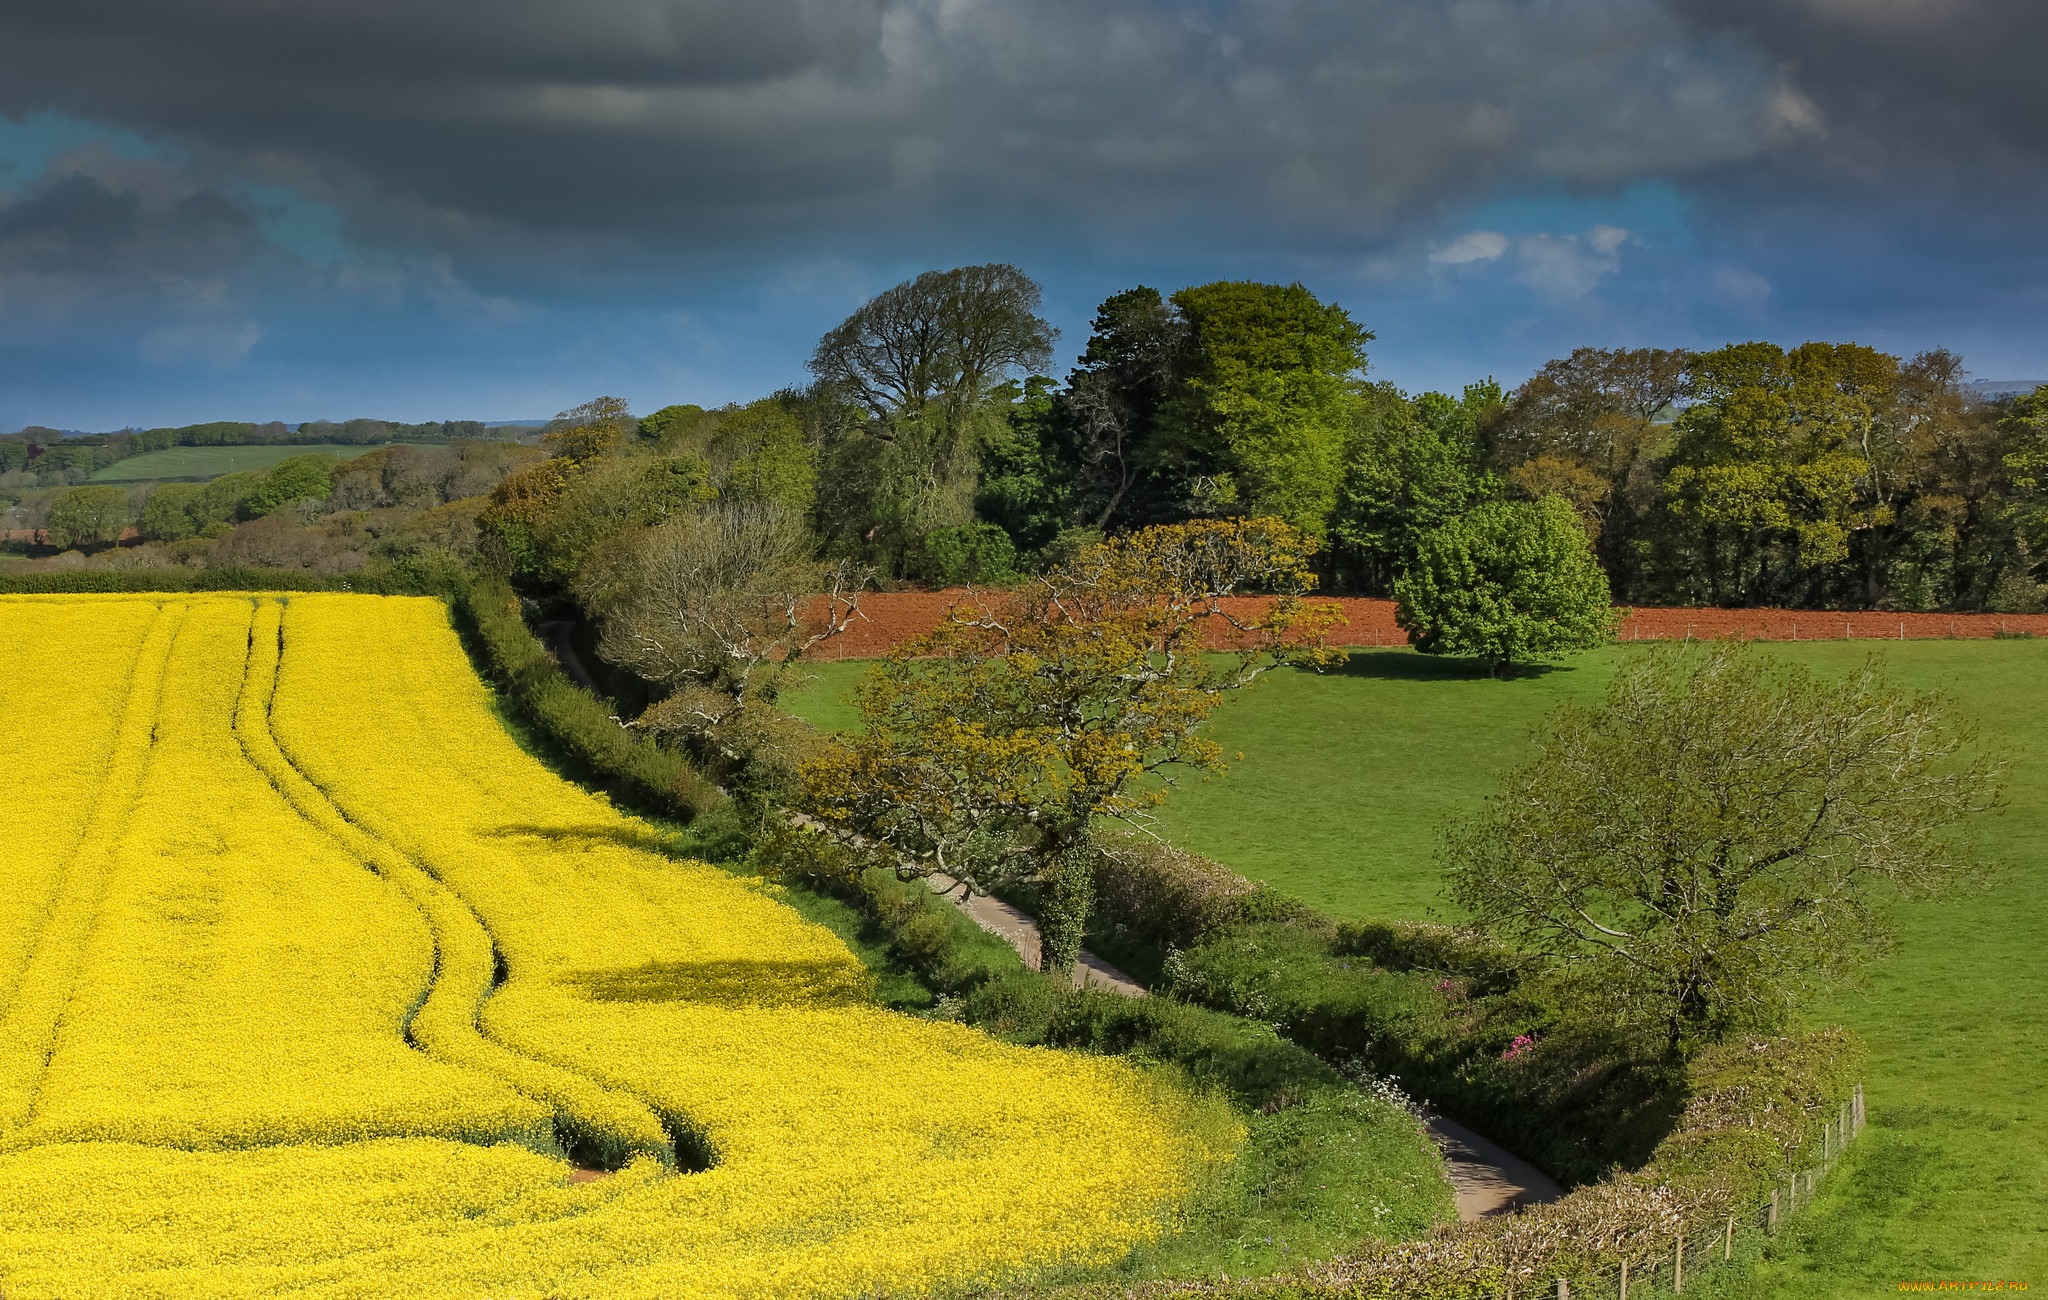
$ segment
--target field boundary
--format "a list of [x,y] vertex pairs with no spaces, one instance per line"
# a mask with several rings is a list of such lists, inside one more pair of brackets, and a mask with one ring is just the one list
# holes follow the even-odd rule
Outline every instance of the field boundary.
[[[2002,636],[2048,637],[2048,614],[1946,613],[1807,610],[1776,608],[1617,607],[1618,639],[1625,643],[1692,639],[1711,640],[1748,637],[1760,640],[1855,640],[1996,639]],[[930,592],[870,592],[862,596],[858,615],[841,634],[822,643],[810,656],[821,661],[880,657],[908,640],[934,630],[954,606],[986,594],[967,587]],[[1330,636],[1331,644],[1351,648],[1399,648],[1409,645],[1407,633],[1397,624],[1395,600],[1358,597],[1313,597],[1338,607],[1345,621]],[[1253,610],[1267,602],[1255,596],[1225,599],[1226,610]]]
[[[1669,1248],[1646,1257],[1647,1268],[1634,1267],[1629,1259],[1614,1268],[1576,1279],[1561,1273],[1554,1277],[1556,1298],[1566,1300],[1578,1295],[1590,1300],[1628,1300],[1629,1295],[1683,1294],[1689,1255],[1694,1276],[1742,1258],[1751,1259],[1762,1242],[1776,1236],[1785,1220],[1812,1200],[1866,1124],[1864,1086],[1860,1083],[1823,1130],[1821,1159],[1811,1167],[1785,1171],[1779,1185],[1744,1208],[1713,1217],[1687,1221],[1668,1237]],[[1526,1300],[1553,1293],[1533,1276],[1534,1286],[1521,1293]],[[1512,1279],[1498,1300],[1516,1300]]]

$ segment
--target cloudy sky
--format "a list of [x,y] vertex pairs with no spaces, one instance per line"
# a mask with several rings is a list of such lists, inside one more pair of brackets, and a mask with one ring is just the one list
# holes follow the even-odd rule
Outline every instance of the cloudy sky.
[[1413,389],[1521,377],[1576,345],[1711,346],[1737,339],[1852,339],[1903,353],[1947,345],[1982,379],[2048,379],[2048,100],[2038,89],[2048,10],[2039,0],[575,0],[8,0],[0,9],[0,425],[98,429],[222,418],[524,418],[613,392],[636,407],[744,400],[801,379],[809,348],[866,296],[927,267],[1012,261],[1042,282],[1065,368],[1098,300],[1138,282],[1168,289],[1220,278],[1299,280],[1376,331],[1372,372]]

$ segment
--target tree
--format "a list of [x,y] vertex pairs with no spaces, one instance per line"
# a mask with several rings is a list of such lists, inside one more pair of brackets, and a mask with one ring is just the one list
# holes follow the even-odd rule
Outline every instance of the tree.
[[1694,355],[1684,350],[1577,348],[1566,358],[1552,360],[1520,387],[1489,431],[1492,463],[1518,491],[1533,500],[1545,495],[1563,496],[1579,513],[1613,582],[1621,584],[1633,578],[1645,512],[1654,504],[1654,457],[1667,431],[1655,422],[1686,393],[1687,371]]
[[[1334,606],[1310,604],[1312,540],[1280,520],[1207,521],[1153,528],[1095,546],[1033,585],[961,605],[935,632],[899,648],[870,672],[857,693],[862,728],[806,765],[800,808],[847,844],[870,846],[906,877],[944,873],[983,890],[1008,880],[1033,880],[1041,892],[1042,969],[1070,977],[1094,898],[1090,827],[1102,819],[1144,826],[1177,769],[1221,769],[1221,747],[1197,731],[1223,698],[1283,663],[1322,665],[1338,657],[1322,641],[1339,616]],[[1249,588],[1276,593],[1269,602],[1232,601]]]
[[125,488],[113,486],[81,486],[67,489],[56,496],[51,504],[48,520],[49,533],[57,545],[72,547],[116,542],[128,523],[128,494]]
[[978,518],[1003,530],[1017,552],[1038,553],[1055,541],[1068,522],[1077,491],[1071,458],[1062,454],[1060,401],[1052,393],[1053,381],[1043,376],[1027,377],[1018,396],[983,435],[980,451],[981,474],[974,505]]
[[153,488],[145,500],[138,530],[149,541],[172,542],[192,537],[202,525],[193,517],[192,508],[198,504],[202,491],[200,484],[166,483]]
[[1059,403],[1059,430],[1073,496],[1072,523],[1101,530],[1131,519],[1158,522],[1162,502],[1144,500],[1152,479],[1154,445],[1163,412],[1192,357],[1188,322],[1154,289],[1143,285],[1108,297],[1097,310],[1090,339]]
[[281,506],[305,499],[324,500],[330,495],[332,475],[336,464],[334,457],[323,454],[311,454],[289,458],[280,462],[264,473],[259,484],[246,498],[244,509],[253,516],[264,515]]
[[1774,344],[1753,341],[1693,357],[1686,388],[1693,401],[1677,419],[1662,492],[1661,562],[1667,595],[1719,604],[1820,604],[1832,573],[1849,559],[1852,531],[1871,522],[1868,510],[1859,512],[1858,492],[1872,465],[1859,448],[1897,381],[1897,360],[1854,345],[1807,344],[1789,354]]
[[1039,316],[1040,290],[1036,283],[1013,265],[991,264],[927,272],[875,296],[820,340],[809,366],[820,382],[865,409],[869,418],[862,433],[885,447],[890,469],[882,478],[897,499],[894,510],[913,536],[932,526],[968,523],[975,467],[976,424],[989,418],[989,401],[1007,380],[1046,366],[1057,332]]
[[713,488],[721,500],[736,503],[773,503],[796,519],[809,513],[816,499],[817,459],[814,450],[807,444],[799,417],[780,399],[772,397],[722,411],[704,449]]
[[632,725],[678,745],[758,809],[788,781],[804,751],[806,727],[772,707],[779,693],[800,676],[802,655],[858,618],[858,598],[869,575],[852,564],[827,565],[813,560],[813,540],[799,517],[771,502],[739,502],[685,515],[664,524],[621,532],[595,548],[577,576],[576,595],[599,622],[600,656],[668,692]]
[[1987,882],[1989,873],[1967,848],[1943,836],[1963,818],[1997,803],[1998,761],[1970,752],[1972,736],[1934,695],[1907,693],[1886,681],[1875,659],[1840,682],[1817,682],[1741,643],[1659,649],[1622,670],[1598,707],[1565,705],[1550,720],[1535,758],[1508,774],[1484,811],[1446,834],[1447,893],[1484,929],[1512,942],[1559,975],[1585,1006],[1607,1011],[1625,1025],[1658,1033],[1676,1056],[1741,1030],[1773,1029],[1814,992],[1847,976],[1887,947],[1889,894],[1923,897]]
[[1468,386],[1459,400],[1434,392],[1410,399],[1389,383],[1367,386],[1345,445],[1344,478],[1330,526],[1334,567],[1350,588],[1383,595],[1412,566],[1422,536],[1499,494],[1499,480],[1483,467],[1482,431],[1502,403],[1500,386],[1490,381]]
[[1575,512],[1560,498],[1548,497],[1536,502],[1488,502],[1422,536],[1413,566],[1395,583],[1396,618],[1422,653],[1478,656],[1497,677],[1518,663],[1600,645],[1611,639],[1616,620],[1606,578],[1592,554]]
[[1186,482],[1194,513],[1278,516],[1311,537],[1322,538],[1343,476],[1342,454],[1345,435],[1354,418],[1356,380],[1366,363],[1363,345],[1373,337],[1336,304],[1322,304],[1304,286],[1221,282],[1179,290],[1171,300],[1189,335],[1191,353],[1162,418],[1165,426],[1150,455],[1155,465]]
[[570,529],[571,544],[565,547],[560,536],[550,538],[551,514],[575,482],[595,464],[612,459],[638,427],[622,398],[600,397],[560,413],[540,441],[547,458],[519,468],[497,484],[476,521],[493,561],[506,574],[561,581],[570,575],[581,553],[579,544],[597,540],[578,529]]

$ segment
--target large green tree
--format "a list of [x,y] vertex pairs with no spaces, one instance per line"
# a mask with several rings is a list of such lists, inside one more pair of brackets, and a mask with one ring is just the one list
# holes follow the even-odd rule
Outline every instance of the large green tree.
[[1358,380],[1366,364],[1364,344],[1374,337],[1338,305],[1321,303],[1303,286],[1224,281],[1180,290],[1170,300],[1186,329],[1185,358],[1149,455],[1153,464],[1182,483],[1192,512],[1278,517],[1318,540],[1324,536],[1342,482],[1344,442],[1356,414]]
[[1602,645],[1612,637],[1616,620],[1605,576],[1593,556],[1574,510],[1559,497],[1545,497],[1538,501],[1489,501],[1423,535],[1410,568],[1395,582],[1396,618],[1422,653],[1478,657],[1498,676],[1518,664]]
[[1141,285],[1107,298],[1096,311],[1090,339],[1059,400],[1056,427],[1068,481],[1072,484],[1071,523],[1102,530],[1135,522],[1168,522],[1180,517],[1178,493],[1162,494],[1155,473],[1162,416],[1195,358],[1188,320],[1155,289]]
[[901,534],[893,540],[899,549],[930,528],[969,523],[977,469],[977,445],[984,426],[999,417],[997,396],[1007,383],[1047,365],[1056,331],[1039,315],[1040,289],[1014,265],[993,264],[926,272],[870,299],[819,342],[809,366],[821,385],[867,413],[858,433],[879,470],[869,476],[877,493],[869,498],[872,523]]
[[127,490],[121,487],[102,485],[73,487],[58,494],[51,503],[47,526],[52,541],[60,545],[74,548],[117,541],[129,522]]
[[1372,594],[1389,594],[1397,578],[1412,566],[1422,537],[1500,492],[1498,478],[1484,466],[1483,431],[1499,410],[1503,395],[1497,383],[1468,385],[1460,399],[1433,392],[1410,399],[1389,383],[1374,384],[1364,390],[1345,448],[1344,477],[1330,527],[1333,568],[1348,588]]
[[1751,342],[1699,355],[1691,362],[1687,390],[1692,402],[1676,421],[1663,487],[1660,566],[1664,596],[1716,604],[1823,604],[1830,582],[1850,559],[1851,532],[1872,522],[1882,505],[1860,490],[1874,472],[1882,479],[1890,454],[1874,445],[1889,440],[1884,424],[1898,380],[1898,359],[1855,345],[1807,344],[1789,353],[1772,343]]
[[1922,897],[1983,883],[1991,876],[1957,831],[1963,818],[1996,803],[1998,763],[1972,750],[1972,735],[1937,697],[1907,692],[1889,683],[1874,660],[1841,681],[1818,681],[1739,642],[1657,649],[1624,668],[1598,705],[1561,707],[1539,737],[1537,757],[1508,773],[1483,812],[1449,830],[1445,842],[1448,891],[1482,929],[1504,938],[1556,973],[1577,1006],[1661,1037],[1678,1056],[1738,1031],[1776,1029],[1817,991],[1848,977],[1888,946],[1894,896]]

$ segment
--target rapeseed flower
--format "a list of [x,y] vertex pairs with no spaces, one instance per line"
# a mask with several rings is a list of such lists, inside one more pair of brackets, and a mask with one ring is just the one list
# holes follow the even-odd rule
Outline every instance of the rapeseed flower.
[[[508,739],[434,600],[318,596],[32,598],[0,602],[0,648],[80,690],[51,791],[5,777],[10,850],[39,813],[52,836],[0,865],[0,993],[10,993],[0,1047],[0,1284],[9,1296],[834,1296],[927,1291],[1111,1258],[1155,1236],[1215,1149],[1193,1101],[1118,1061],[1005,1045],[960,1025],[918,1020],[871,1006],[866,972],[832,933],[805,921],[759,884],[664,854],[652,829],[556,778]],[[625,1164],[615,1177],[571,1184],[564,1151]],[[92,673],[62,675],[90,650]]]

